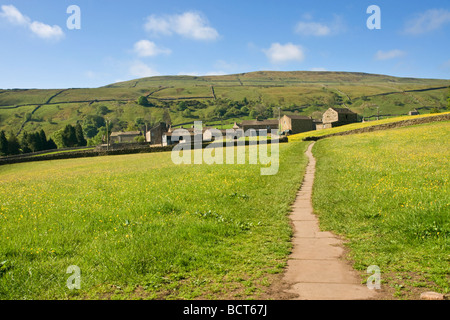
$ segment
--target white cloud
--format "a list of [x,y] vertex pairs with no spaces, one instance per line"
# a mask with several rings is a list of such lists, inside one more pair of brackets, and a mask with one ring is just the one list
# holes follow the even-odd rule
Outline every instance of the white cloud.
[[181,76],[201,76],[202,74],[195,71],[190,71],[192,72],[180,72],[176,75]]
[[39,37],[45,39],[59,39],[63,37],[64,37],[64,33],[60,27],[56,25],[52,26],[42,23],[43,22],[34,21],[29,26],[31,31]]
[[129,70],[129,74],[134,77],[138,77],[139,78],[157,76],[161,74],[141,61],[135,61],[130,65]]
[[403,51],[398,49],[394,49],[394,50],[387,51],[383,51],[379,50],[375,55],[375,59],[378,60],[387,60],[401,57],[405,55],[406,53]]
[[331,29],[327,26],[323,24],[315,22],[299,22],[296,26],[295,31],[296,33],[304,35],[323,36],[329,35],[331,33]]
[[145,30],[152,33],[156,35],[160,34],[167,35],[171,35],[172,33],[172,27],[170,23],[170,17],[162,18],[164,17],[159,17],[155,15],[152,15],[147,18],[147,22],[144,26]]
[[170,54],[172,50],[165,48],[159,47],[153,42],[146,40],[140,40],[134,44],[134,51],[138,56],[143,57],[156,56],[160,54]]
[[272,43],[271,47],[268,49],[263,50],[263,51],[272,63],[280,63],[290,61],[303,61],[305,57],[303,50],[301,46],[290,43],[283,45],[279,43]]
[[304,20],[297,23],[294,29],[295,33],[305,36],[326,36],[336,34],[341,32],[345,30],[343,19],[339,15],[334,15],[333,19],[327,23],[318,22],[312,21],[312,16],[309,14],[304,14],[303,17]]
[[212,70],[214,71],[209,71],[204,74],[206,76],[213,76],[226,75],[228,74],[224,71],[220,70]]
[[322,67],[318,67],[314,68],[311,68],[310,71],[327,71],[327,69]]
[[177,34],[187,38],[198,40],[214,40],[218,38],[219,34],[216,29],[212,28],[206,18],[198,12],[189,11],[182,14],[168,15],[161,17],[154,15],[149,16],[144,27],[149,32],[155,35],[168,35]]
[[5,19],[12,24],[24,26],[28,28],[34,34],[41,38],[46,39],[52,39],[56,40],[60,39],[64,37],[64,33],[60,27],[56,25],[51,26],[47,24],[37,21],[33,21],[28,17],[22,14],[17,8],[12,5],[2,5],[1,8],[0,17]]
[[10,23],[15,24],[22,25],[26,25],[30,24],[30,19],[22,14],[17,8],[12,5],[3,5],[1,6],[2,12],[0,12],[0,17],[6,18]]
[[405,27],[404,32],[408,34],[417,35],[422,34],[436,30],[448,23],[450,23],[450,11],[443,9],[430,9],[418,15],[414,18],[408,21]]

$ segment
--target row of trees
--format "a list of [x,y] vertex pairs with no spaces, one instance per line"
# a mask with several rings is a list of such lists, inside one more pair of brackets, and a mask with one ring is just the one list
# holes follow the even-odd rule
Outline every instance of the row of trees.
[[16,135],[11,132],[8,138],[3,130],[0,133],[0,156],[17,155],[23,153],[27,153],[47,150],[56,149],[57,147],[52,138],[48,139],[43,129],[38,132],[31,132],[33,133],[24,132],[19,140]]
[[74,126],[70,125],[66,125],[64,129],[54,132],[51,138],[47,138],[46,132],[42,129],[40,131],[32,132],[28,132],[24,131],[19,139],[12,131],[7,138],[5,131],[0,131],[0,156],[16,155],[34,152],[57,149],[58,148],[83,147],[87,145],[87,141],[84,136],[82,127],[79,123]]

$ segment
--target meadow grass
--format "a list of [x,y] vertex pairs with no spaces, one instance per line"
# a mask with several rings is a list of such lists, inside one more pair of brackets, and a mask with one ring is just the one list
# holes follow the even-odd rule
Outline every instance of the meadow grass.
[[55,89],[25,89],[23,90],[10,90],[2,92],[0,96],[0,106],[10,106],[26,104],[37,104],[44,103],[51,97],[61,90]]
[[[277,175],[260,176],[261,165],[175,165],[171,160],[171,152],[48,161],[0,166],[0,299],[196,299],[249,298],[258,297],[270,283],[270,277],[283,271],[291,247],[290,238],[292,233],[287,213],[300,185],[307,160],[303,155],[307,142],[280,144],[280,168]],[[81,289],[69,290],[65,283],[71,275],[65,272],[70,265],[77,265],[81,271]]]
[[354,267],[363,273],[363,278],[367,279],[366,268],[371,265],[378,265],[381,271],[382,287],[392,290],[395,297],[419,299],[418,292],[433,290],[443,293],[448,293],[450,288],[449,282],[450,207],[449,166],[450,150],[448,142],[450,138],[450,122],[446,121],[382,131],[348,136],[332,137],[318,141],[312,150],[317,162],[316,178],[313,191],[313,203],[315,212],[319,215],[321,229],[331,230],[347,238],[350,251],[350,257],[354,262]]
[[363,122],[354,123],[337,127],[319,130],[308,131],[292,135],[288,137],[290,142],[295,141],[300,141],[308,137],[319,137],[331,134],[343,132],[352,130],[357,129],[369,127],[377,125],[392,123],[401,121],[421,118],[433,116],[446,114],[450,113],[450,112],[437,113],[439,114],[434,113],[417,115],[411,116],[405,116],[395,117],[378,120]]

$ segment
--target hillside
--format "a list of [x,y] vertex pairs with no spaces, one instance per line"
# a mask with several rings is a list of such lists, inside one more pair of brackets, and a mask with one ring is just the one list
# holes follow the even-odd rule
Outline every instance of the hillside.
[[[228,126],[233,122],[256,117],[277,117],[279,109],[281,114],[297,113],[310,116],[317,117],[330,106],[346,106],[359,114],[373,119],[378,113],[384,117],[407,114],[411,109],[416,109],[423,113],[428,113],[433,109],[446,109],[450,80],[406,78],[372,74],[345,72],[310,72],[304,71],[284,72],[260,71],[240,74],[217,76],[161,76],[116,83],[98,88],[51,89],[47,90],[25,89],[0,90],[0,129],[18,134],[24,130],[31,131],[43,129],[50,134],[69,124],[74,124],[78,121],[83,122],[88,116],[99,115],[111,121],[113,130],[123,130],[134,125],[142,129],[170,116],[170,120],[174,125],[198,120]],[[138,105],[135,101],[141,96],[147,97],[149,104],[145,106]]]

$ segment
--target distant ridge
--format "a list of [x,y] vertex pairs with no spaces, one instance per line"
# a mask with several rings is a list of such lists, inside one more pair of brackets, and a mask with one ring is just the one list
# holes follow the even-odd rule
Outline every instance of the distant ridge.
[[203,82],[226,81],[240,81],[243,86],[242,81],[262,81],[283,82],[296,80],[304,83],[331,82],[377,82],[382,81],[398,83],[407,82],[449,81],[449,79],[415,78],[413,77],[401,77],[378,74],[359,72],[331,71],[255,71],[251,72],[222,75],[205,75],[201,76],[191,75],[177,75],[157,76],[147,77],[119,82],[107,85],[104,87],[135,87],[140,82],[169,81],[196,81]]

